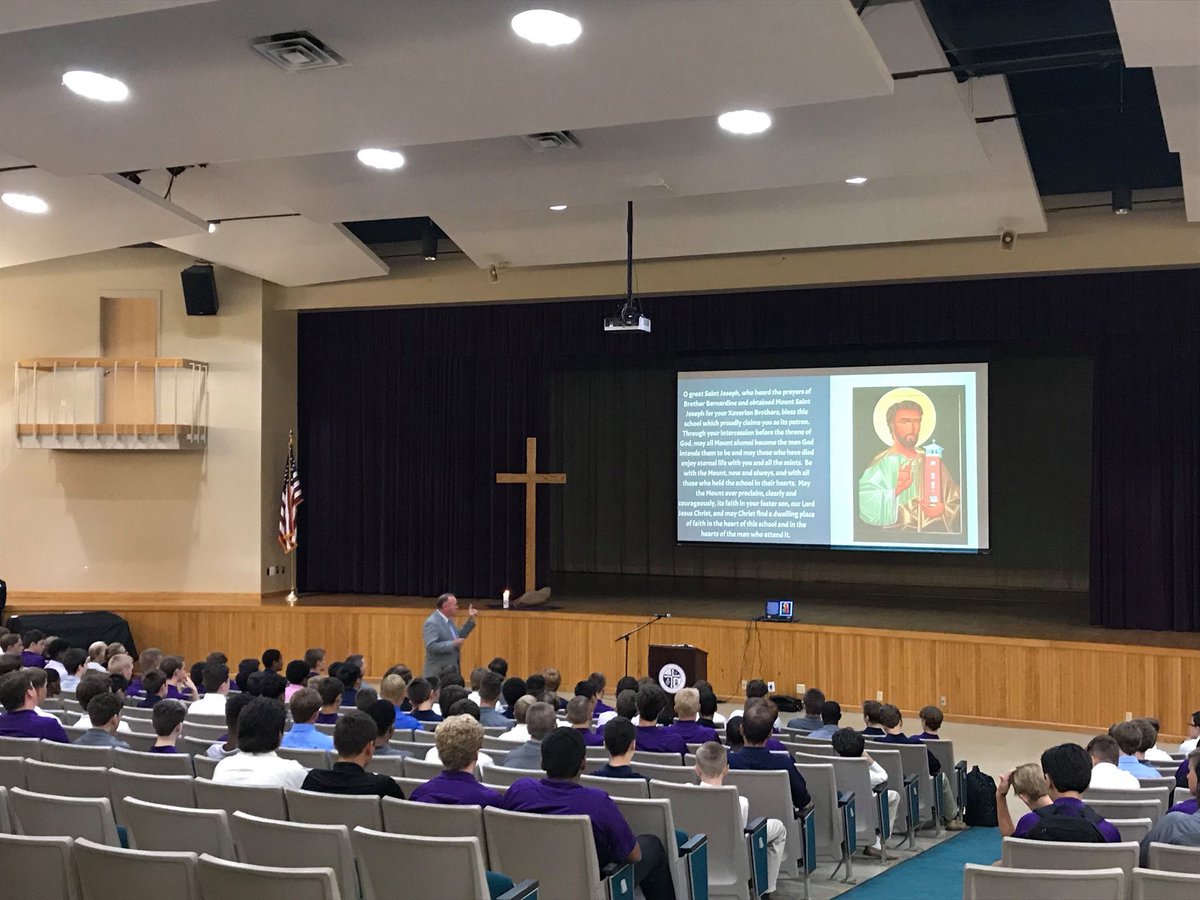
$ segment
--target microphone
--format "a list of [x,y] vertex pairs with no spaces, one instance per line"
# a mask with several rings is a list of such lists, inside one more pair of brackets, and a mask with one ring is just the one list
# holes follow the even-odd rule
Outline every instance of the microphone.
[[669,618],[673,615],[669,613],[656,613],[654,618]]

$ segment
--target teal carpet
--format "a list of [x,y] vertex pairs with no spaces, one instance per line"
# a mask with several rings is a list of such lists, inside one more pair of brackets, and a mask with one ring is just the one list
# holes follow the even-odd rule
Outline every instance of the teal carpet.
[[[923,900],[962,900],[962,869],[966,863],[990,864],[1000,858],[1001,838],[997,828],[972,828],[954,835],[942,843],[911,858],[895,864],[888,870],[839,896],[838,900],[903,900],[908,897]],[[854,859],[856,872],[875,863],[858,858]]]

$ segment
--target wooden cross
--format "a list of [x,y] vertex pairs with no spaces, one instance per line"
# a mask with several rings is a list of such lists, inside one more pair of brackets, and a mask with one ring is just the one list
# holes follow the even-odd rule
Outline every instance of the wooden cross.
[[526,592],[536,590],[536,485],[541,484],[563,484],[567,481],[565,473],[537,473],[536,453],[537,439],[529,436],[526,440],[526,471],[521,473],[497,473],[496,478],[497,483],[506,484],[524,483],[526,489],[525,506],[525,584],[524,588]]

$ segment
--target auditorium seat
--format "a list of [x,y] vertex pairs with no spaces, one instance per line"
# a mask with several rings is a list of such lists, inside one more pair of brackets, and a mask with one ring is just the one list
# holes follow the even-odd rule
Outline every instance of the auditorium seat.
[[359,825],[374,830],[382,830],[383,824],[379,797],[375,795],[339,795],[300,790],[285,789],[289,821],[310,824],[343,824],[352,829]]
[[632,764],[636,766],[640,763],[664,766],[680,766],[682,763],[682,755],[677,753],[665,753],[635,750],[632,759]]
[[109,769],[102,766],[64,765],[30,760],[25,763],[26,783],[30,791],[76,797],[102,797],[107,798],[111,796]]
[[546,773],[542,770],[509,768],[502,766],[487,766],[482,769],[482,782],[486,785],[495,787],[502,792],[518,780],[525,778],[532,778],[538,780],[545,779]]
[[53,837],[82,837],[111,846],[120,846],[110,801],[105,797],[69,797],[40,793],[14,788],[9,792],[10,810],[16,832],[20,834]]
[[1041,900],[1125,900],[1125,873],[1119,868],[1103,869],[1091,871],[1067,871],[1002,868],[968,863],[964,868],[963,900],[1012,900],[1019,897],[1037,898]]
[[881,841],[882,852],[879,859],[880,866],[887,865],[887,841],[892,833],[890,827],[883,829],[887,800],[885,791],[877,791],[872,787],[869,774],[870,760],[864,757],[834,757],[829,760],[834,770],[837,790],[842,793],[852,793],[856,799],[856,844],[865,847],[870,846],[878,835]]
[[[707,851],[707,835],[703,833],[689,835],[687,842],[675,852],[677,845],[676,827],[670,801],[665,799],[634,799],[615,796],[614,801],[635,835],[649,834],[657,837],[665,849],[672,876],[676,900],[692,900],[697,896],[707,896],[708,874]],[[615,781],[629,779],[608,779]]]
[[1138,778],[1141,788],[1146,789],[1160,788],[1164,787],[1170,790],[1176,786],[1176,780],[1174,776],[1174,768],[1170,773],[1157,778]]
[[[585,758],[600,760],[607,763],[609,756],[609,752],[602,746],[587,746],[585,749]],[[510,742],[505,742],[506,746],[510,748],[514,745]]]
[[331,764],[329,751],[317,749],[287,748],[280,747],[276,752],[280,758],[294,760],[309,769],[329,769]]
[[116,749],[113,754],[113,768],[145,774],[162,775],[183,775],[194,776],[194,769],[191,757],[187,753],[165,754]]
[[[805,780],[813,805],[813,816],[814,834],[818,857],[839,859],[838,870],[844,865],[846,869],[843,880],[849,882],[852,878],[851,846],[846,842],[845,818],[849,801],[839,800],[836,784],[836,777],[831,762],[817,756],[814,763],[798,757],[796,767]],[[836,876],[836,868],[830,879]]]
[[26,787],[25,762],[24,757],[10,756],[0,756],[0,787]]
[[1125,875],[1123,882],[1127,896],[1132,888],[1132,873],[1139,861],[1139,846],[1136,842],[1112,844],[1040,841],[1009,837],[1002,840],[1001,866],[1010,869],[1039,869],[1059,871],[1070,870],[1097,870],[1120,869]]
[[957,818],[959,813],[963,811],[964,801],[962,794],[967,767],[966,761],[956,759],[953,741],[949,740],[924,740],[924,746],[931,751],[941,765],[942,771],[949,780],[952,793],[958,807],[952,816],[949,811],[945,812],[948,818]]
[[1116,800],[1097,797],[1098,792],[1089,792],[1084,795],[1084,802],[1100,816],[1107,819],[1121,819],[1148,818],[1155,822],[1163,813],[1162,805],[1158,799],[1125,800]]
[[220,760],[214,759],[201,754],[198,754],[192,757],[192,763],[197,777],[203,777],[211,780],[215,771],[216,767]]
[[906,841],[909,849],[916,849],[916,828],[918,823],[910,821],[903,763],[898,750],[887,751],[877,750],[870,753],[871,758],[883,768],[888,777],[888,789],[896,791],[900,797],[895,818],[890,824],[890,832],[893,836],[903,833],[904,839],[894,846],[900,847]]
[[124,849],[102,845],[80,838],[73,843],[72,854],[79,876],[82,900],[112,900],[115,885],[121,894],[134,897],[164,896],[176,900],[202,900],[196,875],[198,856],[193,852],[154,852]]
[[461,806],[423,803],[384,797],[381,804],[385,832],[400,834],[417,834],[440,837],[473,837],[479,840],[486,866],[488,862],[486,838],[481,807],[472,805]]
[[80,900],[78,880],[71,854],[73,840],[65,837],[0,834],[0,868],[7,895],[22,900]]
[[[883,743],[868,741],[865,746],[866,753],[873,755],[877,750],[882,751],[894,750],[900,753],[906,778],[916,775],[920,802],[919,814],[921,821],[918,825],[932,821],[935,828],[935,837],[940,837],[942,830],[942,819],[947,813],[941,809],[943,794],[941,788],[942,781],[946,776],[946,772],[940,772],[936,777],[931,774],[929,766],[929,751],[921,744]],[[863,800],[859,798],[858,809],[862,812],[864,805]]]
[[[419,778],[427,780],[437,776],[442,772],[444,768],[440,762],[430,762],[418,757],[411,757],[404,760],[404,776],[410,778]],[[475,774],[477,781],[481,776],[481,769],[477,767]]]
[[[133,727],[135,721],[151,721],[153,716],[153,709],[127,705],[122,709],[122,718],[126,721]],[[42,703],[42,709],[51,710]],[[131,699],[126,702],[128,703],[136,702]]]
[[594,773],[608,764],[608,756],[602,758],[590,757],[585,758],[584,765],[584,773],[589,775]]
[[437,723],[422,723],[422,730],[414,730],[413,742],[425,745],[426,749],[436,743],[436,736],[431,728],[426,726],[436,726]]
[[19,756],[29,759],[43,760],[43,746],[51,743],[32,738],[21,738],[0,736],[0,756],[10,757]]
[[131,751],[146,753],[156,744],[157,736],[153,733],[142,733],[135,732],[131,733],[121,733],[120,737],[129,747]]
[[196,804],[193,777],[185,775],[151,775],[114,769],[110,771],[110,788],[115,818],[119,825],[127,825],[126,797],[175,807],[194,808]]
[[228,730],[225,725],[201,725],[185,720],[182,727],[182,736],[202,739],[212,742],[223,740]]
[[343,900],[338,891],[335,873],[331,868],[320,867],[288,868],[267,867],[224,860],[204,854],[199,857],[198,876],[203,895],[206,899],[229,900]]
[[131,846],[141,850],[164,851],[190,850],[226,859],[237,859],[227,811],[216,809],[195,809],[159,804],[131,798],[124,801]]
[[1156,842],[1151,842],[1149,849],[1149,862],[1152,869],[1200,875],[1200,847],[1187,847]]
[[637,778],[615,778],[591,776],[585,774],[578,779],[584,786],[601,790],[611,797],[619,797],[635,799],[649,799],[649,784],[645,779]]
[[[838,755],[829,742],[823,742],[821,743],[813,742],[811,743],[802,745],[804,755],[812,756],[833,757]],[[794,757],[800,754],[793,754]]]
[[10,834],[16,832],[12,819],[10,811],[9,791],[8,787],[0,786],[0,834]]
[[365,770],[372,773],[386,775],[390,777],[403,776],[405,758],[398,756],[376,756],[365,766]]
[[[123,715],[122,719],[133,734],[150,735],[152,738],[156,735],[151,718],[134,718]],[[129,734],[123,731],[120,738],[127,740]]]
[[1200,895],[1200,875],[1155,871],[1150,869],[1136,868],[1133,875],[1133,900],[1193,900]]
[[1152,800],[1157,803],[1157,810],[1149,817],[1156,821],[1165,814],[1171,802],[1171,787],[1160,787],[1130,789],[1126,788],[1102,788],[1089,789],[1082,795],[1085,802],[1089,805],[1111,801],[1143,801]]
[[750,818],[774,818],[782,822],[787,832],[787,844],[780,872],[785,877],[798,878],[802,875],[804,851],[803,819],[796,816],[791,800],[789,774],[783,770],[767,771],[732,770],[727,773],[723,783],[737,788],[740,796],[748,800]]
[[673,765],[662,765],[633,762],[634,771],[651,779],[681,784],[699,784],[699,778],[694,769],[679,764]]
[[204,738],[200,738],[183,736],[178,739],[177,744],[177,749],[182,753],[195,756],[203,756],[214,743],[223,743]]
[[1122,842],[1139,842],[1152,829],[1153,821],[1149,818],[1142,818],[1120,819],[1111,818],[1106,821],[1118,830]]
[[72,744],[63,744],[55,742],[44,742],[41,758],[42,761],[59,765],[112,767],[114,749],[110,747],[102,747],[80,746]]
[[220,784],[204,778],[197,777],[194,782],[197,808],[222,809],[231,815],[236,811],[241,810],[256,816],[286,820],[287,816],[286,801],[281,787],[273,786],[255,786]]
[[357,898],[359,894],[358,877],[349,838],[349,829],[344,825],[325,825],[305,824],[258,817],[238,811],[230,817],[232,832],[242,860],[255,865],[288,868],[308,866],[328,867],[336,873],[340,893],[343,898]]

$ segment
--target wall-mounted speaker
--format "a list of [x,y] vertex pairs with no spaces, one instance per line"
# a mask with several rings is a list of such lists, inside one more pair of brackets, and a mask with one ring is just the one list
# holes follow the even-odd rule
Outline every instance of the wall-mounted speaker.
[[216,315],[219,308],[213,265],[197,263],[183,270],[181,274],[182,286],[188,316]]

